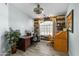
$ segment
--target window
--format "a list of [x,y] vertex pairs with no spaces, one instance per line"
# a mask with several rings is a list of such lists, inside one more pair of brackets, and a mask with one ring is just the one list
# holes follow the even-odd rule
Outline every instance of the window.
[[53,22],[51,21],[46,21],[42,23],[40,23],[40,35],[45,35],[45,36],[50,34],[51,36],[53,33]]

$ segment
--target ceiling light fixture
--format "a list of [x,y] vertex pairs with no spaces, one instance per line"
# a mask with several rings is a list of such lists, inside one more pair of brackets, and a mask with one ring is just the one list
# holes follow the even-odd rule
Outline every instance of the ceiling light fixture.
[[36,8],[34,8],[34,12],[37,14],[41,14],[43,12],[43,8],[40,7],[40,3],[39,5],[38,3]]

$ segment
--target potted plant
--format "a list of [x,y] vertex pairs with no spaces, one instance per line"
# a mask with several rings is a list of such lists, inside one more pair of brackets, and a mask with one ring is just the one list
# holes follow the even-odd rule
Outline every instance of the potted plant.
[[20,35],[20,31],[18,30],[14,30],[11,28],[9,29],[11,30],[5,33],[5,37],[8,41],[9,46],[10,44],[11,49],[10,49],[12,54],[15,53],[16,53],[17,48],[16,50],[17,44],[17,43],[19,40]]

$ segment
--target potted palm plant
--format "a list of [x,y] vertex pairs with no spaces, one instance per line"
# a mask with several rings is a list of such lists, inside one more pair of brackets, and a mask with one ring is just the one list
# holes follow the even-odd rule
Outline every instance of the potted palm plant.
[[10,49],[12,54],[15,53],[16,53],[17,48],[16,50],[17,44],[17,43],[19,40],[20,35],[20,31],[18,30],[14,30],[11,28],[9,29],[11,30],[5,33],[5,37],[8,41],[9,46],[10,44],[11,49]]

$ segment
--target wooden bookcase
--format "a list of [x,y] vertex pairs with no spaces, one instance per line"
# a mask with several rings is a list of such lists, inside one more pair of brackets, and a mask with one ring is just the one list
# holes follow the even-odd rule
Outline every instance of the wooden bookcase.
[[63,28],[65,28],[65,20],[64,16],[57,16],[56,20],[56,24],[57,32],[62,31],[63,31]]
[[34,22],[34,31],[36,34],[36,31],[39,35],[39,19],[35,19]]

